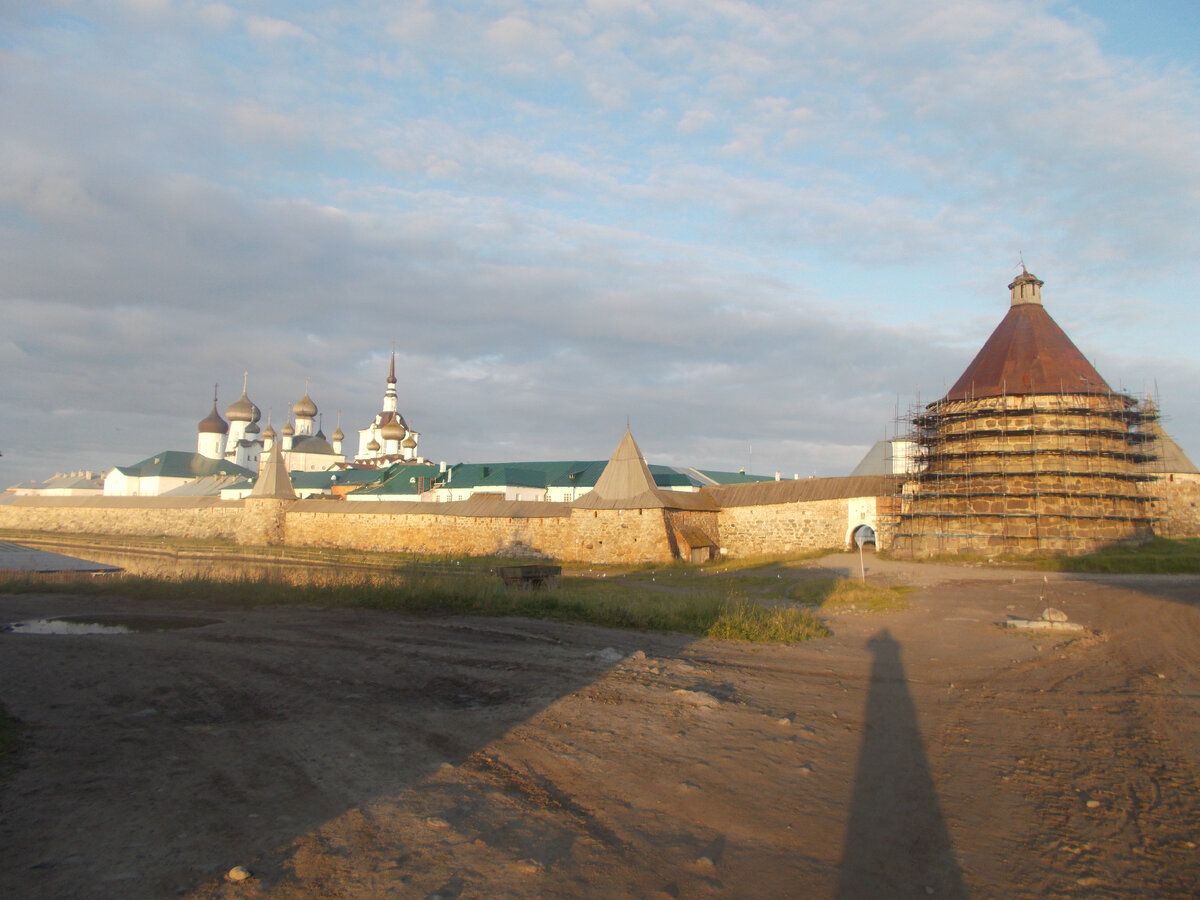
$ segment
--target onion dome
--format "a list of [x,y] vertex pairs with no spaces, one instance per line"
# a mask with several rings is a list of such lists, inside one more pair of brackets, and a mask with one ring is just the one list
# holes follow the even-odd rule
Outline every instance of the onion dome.
[[305,395],[293,407],[293,414],[298,418],[314,418],[319,410],[306,391]]
[[285,437],[290,437],[294,435],[295,431],[290,421],[285,424],[282,430],[281,434]]
[[326,441],[327,439],[326,435],[324,434],[323,430],[319,429],[314,437],[319,440]]
[[378,452],[381,446],[378,441],[374,437],[367,445],[367,450],[371,452]]
[[268,423],[265,429],[262,433],[263,440],[274,440],[277,435],[273,427]]
[[345,436],[339,426],[334,432],[332,436],[332,440],[337,441],[343,441]]
[[399,441],[404,438],[406,430],[404,426],[399,418],[394,418],[379,431],[385,441]]
[[199,422],[198,427],[198,432],[204,434],[228,434],[229,429],[227,423],[222,419],[217,410],[216,401],[214,400],[212,411],[207,417]]
[[261,430],[255,421],[251,421],[245,428],[246,435],[259,434]]
[[245,389],[239,399],[228,407],[225,414],[229,421],[254,422],[260,418],[261,414],[257,407],[249,400]]
[[403,440],[401,446],[407,449],[413,449],[417,447],[417,442],[411,435]]

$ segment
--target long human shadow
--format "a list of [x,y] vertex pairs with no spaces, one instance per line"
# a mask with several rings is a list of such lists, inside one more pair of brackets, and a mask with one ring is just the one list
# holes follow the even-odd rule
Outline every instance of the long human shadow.
[[839,871],[837,898],[916,897],[966,898],[967,894],[925,755],[915,706],[907,684],[899,645],[886,629],[871,638],[867,645],[874,655],[865,710],[863,736],[854,783],[852,804]]

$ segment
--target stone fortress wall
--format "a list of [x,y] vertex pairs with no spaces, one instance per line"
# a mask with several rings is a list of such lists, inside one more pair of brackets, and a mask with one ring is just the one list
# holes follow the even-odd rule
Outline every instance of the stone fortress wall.
[[[502,503],[494,515],[456,514],[449,504],[384,503],[351,505],[335,500],[280,501],[276,500],[221,501],[217,499],[21,497],[0,505],[0,529],[58,533],[157,536],[235,541],[246,546],[324,547],[443,556],[496,556],[550,558],[565,562],[611,565],[666,562],[689,555],[679,536],[687,524],[704,533],[730,558],[785,556],[811,550],[853,547],[853,533],[862,524],[874,529],[879,550],[893,548],[899,503],[894,495],[807,499],[732,505],[710,512],[652,509],[590,510],[549,503]],[[1200,477],[1178,475],[1136,486],[1154,497],[1154,533],[1173,538],[1200,536]]]
[[1155,531],[1160,536],[1172,538],[1200,537],[1200,475],[1188,474],[1174,474],[1165,476],[1150,483],[1147,488],[1154,498],[1153,511],[1156,518]]
[[353,504],[330,500],[279,501],[271,500],[218,501],[213,499],[20,497],[0,506],[0,528],[55,533],[85,533],[234,540],[245,546],[323,547],[445,556],[523,556],[608,565],[666,562],[686,554],[680,534],[701,532],[731,557],[778,556],[816,549],[848,547],[853,528],[863,523],[878,529],[882,547],[886,529],[875,521],[875,497],[826,499],[737,506],[712,512],[653,509],[574,509],[563,503],[501,503],[493,515],[455,514],[450,504],[381,503]]

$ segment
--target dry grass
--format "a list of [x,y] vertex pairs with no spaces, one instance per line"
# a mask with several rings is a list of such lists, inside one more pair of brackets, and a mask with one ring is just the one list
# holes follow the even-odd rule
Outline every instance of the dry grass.
[[766,606],[747,600],[732,600],[724,604],[718,617],[705,632],[705,637],[790,644],[820,637],[828,637],[832,633],[825,624],[813,617],[809,612],[792,607]]
[[347,607],[422,613],[443,613],[486,616],[516,616],[638,630],[672,632],[747,640],[789,643],[829,633],[806,612],[798,610],[773,610],[748,601],[729,602],[726,594],[709,589],[656,592],[623,580],[564,576],[553,590],[525,590],[505,587],[499,579],[471,566],[452,574],[417,564],[389,573],[351,573],[337,582],[297,583],[272,576],[219,579],[211,577],[157,578],[129,577],[79,583],[75,585],[44,584],[22,579],[0,582],[0,593],[72,593],[94,596],[115,596],[148,602],[168,600],[210,609],[279,606]]
[[791,590],[790,597],[802,605],[824,612],[841,612],[848,611],[877,613],[904,610],[910,604],[903,598],[913,589],[906,587],[881,587],[843,578],[829,578],[800,583]]

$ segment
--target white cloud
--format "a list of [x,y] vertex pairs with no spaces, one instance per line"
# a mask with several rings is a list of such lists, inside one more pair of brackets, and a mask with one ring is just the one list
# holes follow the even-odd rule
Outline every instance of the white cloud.
[[309,32],[292,22],[283,19],[258,15],[254,15],[246,17],[245,26],[248,34],[255,38],[270,41],[289,39],[313,40],[313,36]]
[[[844,473],[920,386],[926,400],[956,376],[1002,314],[1018,251],[1053,289],[1046,302],[1089,354],[1113,360],[1113,376],[1145,382],[1162,360],[1165,403],[1184,395],[1195,374],[1187,327],[1200,240],[1200,115],[1195,70],[1106,55],[1096,40],[1101,25],[1061,6],[1019,0],[820,2],[796,10],[748,2],[594,0],[586,5],[537,2],[480,7],[409,2],[398,9],[351,2],[318,12],[265,1],[248,16],[220,4],[182,6],[158,18],[76,12],[91,34],[17,23],[0,58],[0,111],[7,137],[0,149],[0,381],[18,385],[3,422],[34,422],[50,396],[84,382],[82,408],[107,403],[104,421],[64,421],[56,441],[86,449],[98,426],[142,429],[105,438],[119,462],[192,441],[213,379],[232,385],[248,367],[255,401],[282,411],[312,374],[317,402],[359,428],[377,405],[387,347],[398,339],[405,366],[404,402],[436,457],[605,456],[630,414],[642,446],[682,462],[733,467],[753,439],[756,469]],[[255,52],[255,42],[304,41],[303,54]],[[1200,444],[1194,416],[1181,422],[1184,446]]]
[[679,122],[678,129],[682,134],[689,136],[711,129],[717,123],[717,117],[711,110],[692,109],[685,112]]

